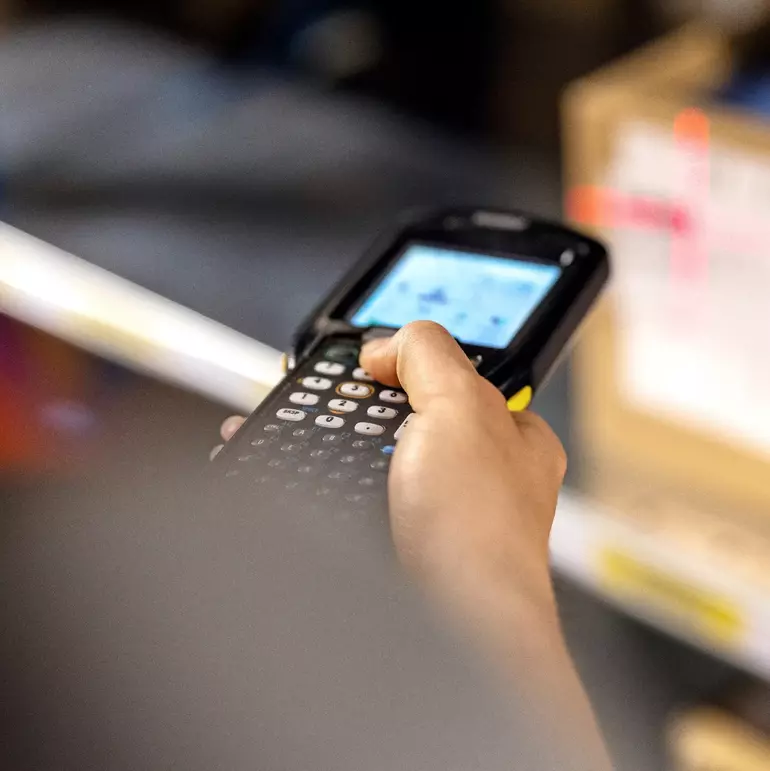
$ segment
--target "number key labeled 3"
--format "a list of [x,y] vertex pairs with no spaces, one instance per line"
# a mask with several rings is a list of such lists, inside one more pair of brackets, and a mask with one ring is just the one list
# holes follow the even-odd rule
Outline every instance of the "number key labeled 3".
[[289,401],[294,404],[312,406],[318,403],[320,396],[306,392],[294,392],[289,397]]
[[344,365],[340,363],[327,361],[322,361],[315,364],[314,369],[318,374],[333,376],[338,376],[344,373],[345,369]]
[[377,436],[382,434],[385,430],[383,426],[377,424],[365,422],[360,422],[355,425],[354,429],[356,433],[371,436]]
[[334,399],[329,401],[328,408],[333,411],[337,411],[347,413],[357,410],[359,405],[354,401],[346,399]]
[[362,383],[347,382],[339,385],[336,390],[340,395],[353,398],[365,398],[371,395],[374,391],[373,387]]
[[391,403],[407,403],[407,397],[405,393],[393,390],[382,390],[379,395],[380,400]]
[[320,427],[333,429],[342,427],[346,421],[343,418],[330,415],[321,415],[316,418],[315,423]]
[[389,420],[395,418],[398,414],[397,410],[389,407],[381,406],[370,406],[367,411],[367,415],[373,418],[377,418],[385,420]]
[[333,384],[330,379],[314,376],[308,376],[301,379],[301,384],[308,389],[321,391],[330,389]]
[[278,409],[275,416],[280,419],[295,422],[302,421],[306,416],[305,411],[289,408]]

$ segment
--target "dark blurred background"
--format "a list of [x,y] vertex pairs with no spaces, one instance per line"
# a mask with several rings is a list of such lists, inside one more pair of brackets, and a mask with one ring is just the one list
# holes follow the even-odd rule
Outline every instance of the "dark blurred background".
[[[558,101],[563,85],[653,35],[664,22],[651,4],[626,0],[593,0],[583,3],[478,2],[452,5],[435,2],[338,2],[323,0],[200,2],[165,3],[25,2],[13,4],[0,52],[0,172],[3,216],[9,222],[270,343],[283,347],[302,307],[324,290],[376,231],[407,206],[468,201],[515,205],[553,216],[560,211]],[[275,293],[259,289],[282,284],[290,273],[297,310],[274,304]],[[175,280],[182,265],[187,281]]]
[[[553,218],[562,214],[560,97],[567,84],[670,30],[682,20],[705,11],[701,4],[658,0],[477,0],[452,4],[433,0],[184,0],[149,2],[0,0],[0,219],[280,350],[286,347],[299,320],[397,213],[412,206],[463,203],[519,207]],[[23,360],[25,383],[40,382],[41,426],[35,426],[13,386],[0,393],[5,440],[0,440],[5,526],[30,515],[72,485],[87,485],[94,474],[114,475],[128,456],[140,467],[169,452],[192,468],[203,459],[228,408],[79,353],[4,317],[3,350],[8,373]],[[670,714],[743,679],[733,668],[624,616],[566,581],[559,580],[565,628],[621,769],[656,771],[668,768],[665,733]],[[569,367],[564,366],[542,396],[539,407],[571,446]],[[32,366],[28,351],[44,352]],[[573,450],[573,467],[580,468],[579,450]],[[715,1],[709,12],[729,13]]]

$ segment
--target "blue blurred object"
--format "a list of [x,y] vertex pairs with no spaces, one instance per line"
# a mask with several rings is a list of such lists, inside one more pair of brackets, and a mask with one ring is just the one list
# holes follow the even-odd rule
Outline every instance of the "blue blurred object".
[[754,69],[736,73],[726,87],[719,92],[717,98],[720,103],[750,111],[763,117],[770,117],[770,71]]

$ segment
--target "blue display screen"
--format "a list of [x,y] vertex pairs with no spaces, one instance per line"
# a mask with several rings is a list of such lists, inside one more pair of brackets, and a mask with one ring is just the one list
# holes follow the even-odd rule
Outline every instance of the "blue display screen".
[[419,244],[409,245],[393,266],[350,318],[350,322],[357,327],[379,326],[398,327],[415,320],[431,320],[441,324],[460,342],[493,348],[506,347],[555,284],[561,273],[561,268],[557,266]]

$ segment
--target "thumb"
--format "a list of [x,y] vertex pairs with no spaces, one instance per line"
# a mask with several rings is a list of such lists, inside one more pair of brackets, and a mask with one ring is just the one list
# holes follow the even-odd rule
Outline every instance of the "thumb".
[[468,387],[475,387],[480,379],[469,359],[457,343],[442,326],[430,321],[418,321],[406,325],[388,340],[378,340],[365,344],[361,351],[361,364],[377,381],[391,385],[401,385],[408,394],[412,408],[419,412],[429,399],[443,396],[452,398],[467,392]]

